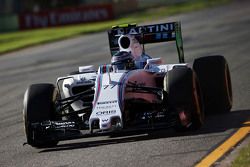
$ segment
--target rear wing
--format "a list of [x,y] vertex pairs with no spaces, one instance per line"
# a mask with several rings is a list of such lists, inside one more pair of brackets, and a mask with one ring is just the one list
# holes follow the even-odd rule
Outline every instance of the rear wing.
[[169,23],[154,24],[150,25],[138,26],[135,24],[126,24],[117,26],[113,26],[112,29],[108,30],[108,34],[110,50],[112,56],[119,51],[118,39],[121,35],[125,35],[128,34],[133,35],[138,39],[141,44],[155,43],[162,42],[176,41],[176,45],[178,53],[180,63],[185,63],[184,58],[183,43],[181,31],[181,26],[180,22],[171,22]]

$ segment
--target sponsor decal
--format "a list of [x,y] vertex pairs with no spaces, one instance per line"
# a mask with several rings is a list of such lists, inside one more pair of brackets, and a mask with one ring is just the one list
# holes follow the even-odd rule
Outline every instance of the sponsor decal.
[[55,122],[56,128],[74,128],[75,126],[75,122]]
[[102,119],[102,122],[108,122],[109,119]]
[[68,8],[51,10],[38,12],[36,13],[23,13],[19,15],[19,28],[22,29],[29,29],[46,27],[50,27],[64,25],[81,23],[92,22],[108,20],[113,19],[113,13],[112,6],[111,4],[108,4],[104,5],[84,6],[73,8]]
[[157,33],[166,32],[170,32],[174,31],[175,27],[175,24],[173,23],[166,23],[162,24],[159,24],[143,26],[134,27],[125,29],[123,28],[114,29],[115,33],[115,35],[133,34],[150,33]]
[[118,106],[116,105],[108,105],[106,106],[97,106],[96,108],[100,110],[101,109],[105,109],[103,110],[107,109],[105,110],[115,108]]
[[117,100],[112,100],[114,101],[109,101],[97,102],[97,105],[108,104],[118,103],[117,102]]
[[101,115],[111,115],[116,113],[116,110],[108,110],[104,111],[100,111],[96,112],[96,116],[97,114],[98,116]]
[[93,84],[94,82],[94,81],[87,78],[83,76],[79,76],[79,77],[76,83],[79,84],[85,83],[88,84]]

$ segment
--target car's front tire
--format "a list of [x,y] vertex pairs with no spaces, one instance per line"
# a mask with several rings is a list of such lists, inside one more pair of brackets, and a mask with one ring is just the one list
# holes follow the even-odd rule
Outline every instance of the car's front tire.
[[59,142],[52,139],[53,140],[42,140],[42,137],[37,138],[36,133],[32,128],[32,123],[37,123],[45,121],[52,120],[55,116],[54,108],[54,104],[56,97],[56,92],[55,88],[53,84],[32,84],[26,91],[24,97],[24,107],[23,111],[24,121],[25,132],[28,144],[34,147],[40,148],[45,147],[49,147],[54,146]]

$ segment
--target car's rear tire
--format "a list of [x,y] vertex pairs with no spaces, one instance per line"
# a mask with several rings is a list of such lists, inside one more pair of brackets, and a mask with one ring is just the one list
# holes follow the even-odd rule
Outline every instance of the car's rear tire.
[[53,84],[32,84],[26,91],[24,97],[24,107],[23,112],[24,120],[25,132],[28,144],[34,147],[40,148],[45,147],[50,147],[54,146],[59,142],[53,139],[49,140],[42,140],[40,137],[38,140],[35,134],[37,133],[32,130],[31,125],[33,123],[51,120],[55,118],[54,106],[54,102],[56,98],[56,92],[55,88]]
[[202,57],[194,60],[193,68],[197,75],[199,79],[201,87],[203,94],[205,108],[205,112],[208,113],[222,113],[229,112],[232,107],[232,90],[230,74],[228,65],[226,59],[222,56],[209,56],[205,57]]
[[[203,104],[202,93],[200,88],[198,79],[197,79],[196,75],[192,69],[185,67],[176,67],[167,73],[164,79],[164,89],[167,94],[167,102],[168,110],[176,113],[177,118],[177,122],[175,128],[177,131],[190,130],[194,130],[198,129],[203,125],[204,121],[204,109]],[[185,116],[186,118],[186,125],[185,122]]]

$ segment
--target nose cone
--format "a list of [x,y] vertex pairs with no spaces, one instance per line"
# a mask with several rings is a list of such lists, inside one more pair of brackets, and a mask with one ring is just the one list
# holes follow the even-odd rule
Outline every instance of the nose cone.
[[100,118],[100,122],[99,120],[100,125],[100,129],[102,130],[106,130],[111,128],[111,119],[109,118]]

